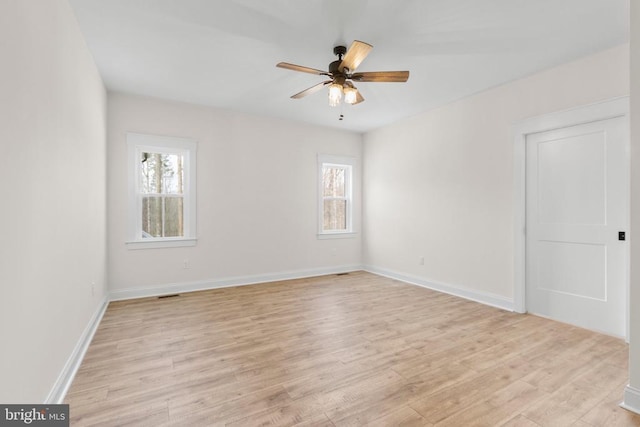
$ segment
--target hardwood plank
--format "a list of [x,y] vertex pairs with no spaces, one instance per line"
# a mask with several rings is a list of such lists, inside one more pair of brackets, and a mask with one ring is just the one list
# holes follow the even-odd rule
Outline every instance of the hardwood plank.
[[409,403],[410,407],[414,409],[429,421],[435,424],[477,403],[485,400],[487,395],[492,394],[524,376],[532,368],[524,361],[517,361],[516,363],[491,369],[457,382],[435,393],[424,396]]
[[[433,425],[422,417],[422,416],[408,406],[400,406],[398,409],[382,417],[369,422],[367,425],[374,427],[385,427],[389,426],[408,427],[432,427]],[[342,423],[337,423],[335,427],[342,427]]]
[[523,411],[523,415],[535,422],[544,426],[568,426],[577,421],[604,398],[607,392],[596,385],[588,387],[581,387],[571,383],[562,387],[553,393],[540,400],[531,407]]
[[305,426],[322,427],[334,427],[334,425],[328,417],[323,413],[319,412],[313,415],[309,415],[295,407],[290,405],[261,413],[252,415],[230,423],[225,424],[228,427],[241,427],[258,426],[265,427],[270,426],[287,427],[292,426],[301,427]]
[[516,381],[501,389],[494,393],[486,400],[468,407],[445,419],[437,424],[438,427],[450,426],[454,427],[459,426],[493,426],[500,425],[512,418],[513,413],[523,410],[530,406],[546,394],[545,393],[526,383],[521,381]]
[[227,423],[238,420],[287,403],[291,400],[282,387],[278,385],[272,387],[264,388],[237,398],[230,397],[226,400],[216,405],[206,400],[200,400],[195,402],[184,400],[178,401],[170,400],[168,403],[170,419],[174,421],[181,421],[186,425],[198,425],[201,420],[207,420],[208,423],[215,423],[222,422]]
[[511,419],[507,422],[502,425],[502,427],[540,427],[540,425],[528,419],[522,415],[517,415],[517,416]]

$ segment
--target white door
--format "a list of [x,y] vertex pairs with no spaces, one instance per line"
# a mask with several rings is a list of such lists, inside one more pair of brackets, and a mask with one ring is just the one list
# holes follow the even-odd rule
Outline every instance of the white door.
[[626,337],[627,287],[627,241],[620,240],[619,232],[628,232],[628,197],[627,134],[623,118],[616,118],[527,135],[526,240],[526,305],[529,312],[590,329],[622,337]]

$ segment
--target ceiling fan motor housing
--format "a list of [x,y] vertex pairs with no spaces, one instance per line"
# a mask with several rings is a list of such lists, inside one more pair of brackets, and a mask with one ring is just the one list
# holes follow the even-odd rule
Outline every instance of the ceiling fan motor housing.
[[339,67],[342,62],[342,60],[338,60],[331,62],[329,65],[329,73],[335,76],[338,75],[343,74],[339,71]]

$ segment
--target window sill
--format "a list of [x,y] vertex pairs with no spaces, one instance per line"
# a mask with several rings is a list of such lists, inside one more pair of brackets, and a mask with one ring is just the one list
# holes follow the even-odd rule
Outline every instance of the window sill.
[[162,239],[144,240],[130,241],[126,242],[127,249],[133,250],[144,249],[166,248],[177,247],[188,247],[195,246],[197,242],[197,238],[178,238],[174,239]]
[[355,238],[357,234],[356,232],[335,232],[331,233],[318,233],[317,235],[317,239],[321,240],[326,239],[342,239]]

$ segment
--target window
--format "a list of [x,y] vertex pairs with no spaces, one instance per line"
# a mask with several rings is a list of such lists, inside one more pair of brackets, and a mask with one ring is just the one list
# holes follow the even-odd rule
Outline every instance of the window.
[[128,247],[133,248],[184,246],[195,246],[196,232],[195,210],[196,204],[195,195],[196,142],[188,139],[128,133],[127,137],[129,161],[129,236]]
[[353,159],[333,156],[320,155],[318,159],[319,179],[319,237],[348,235],[353,233],[352,222],[353,211],[352,192]]

